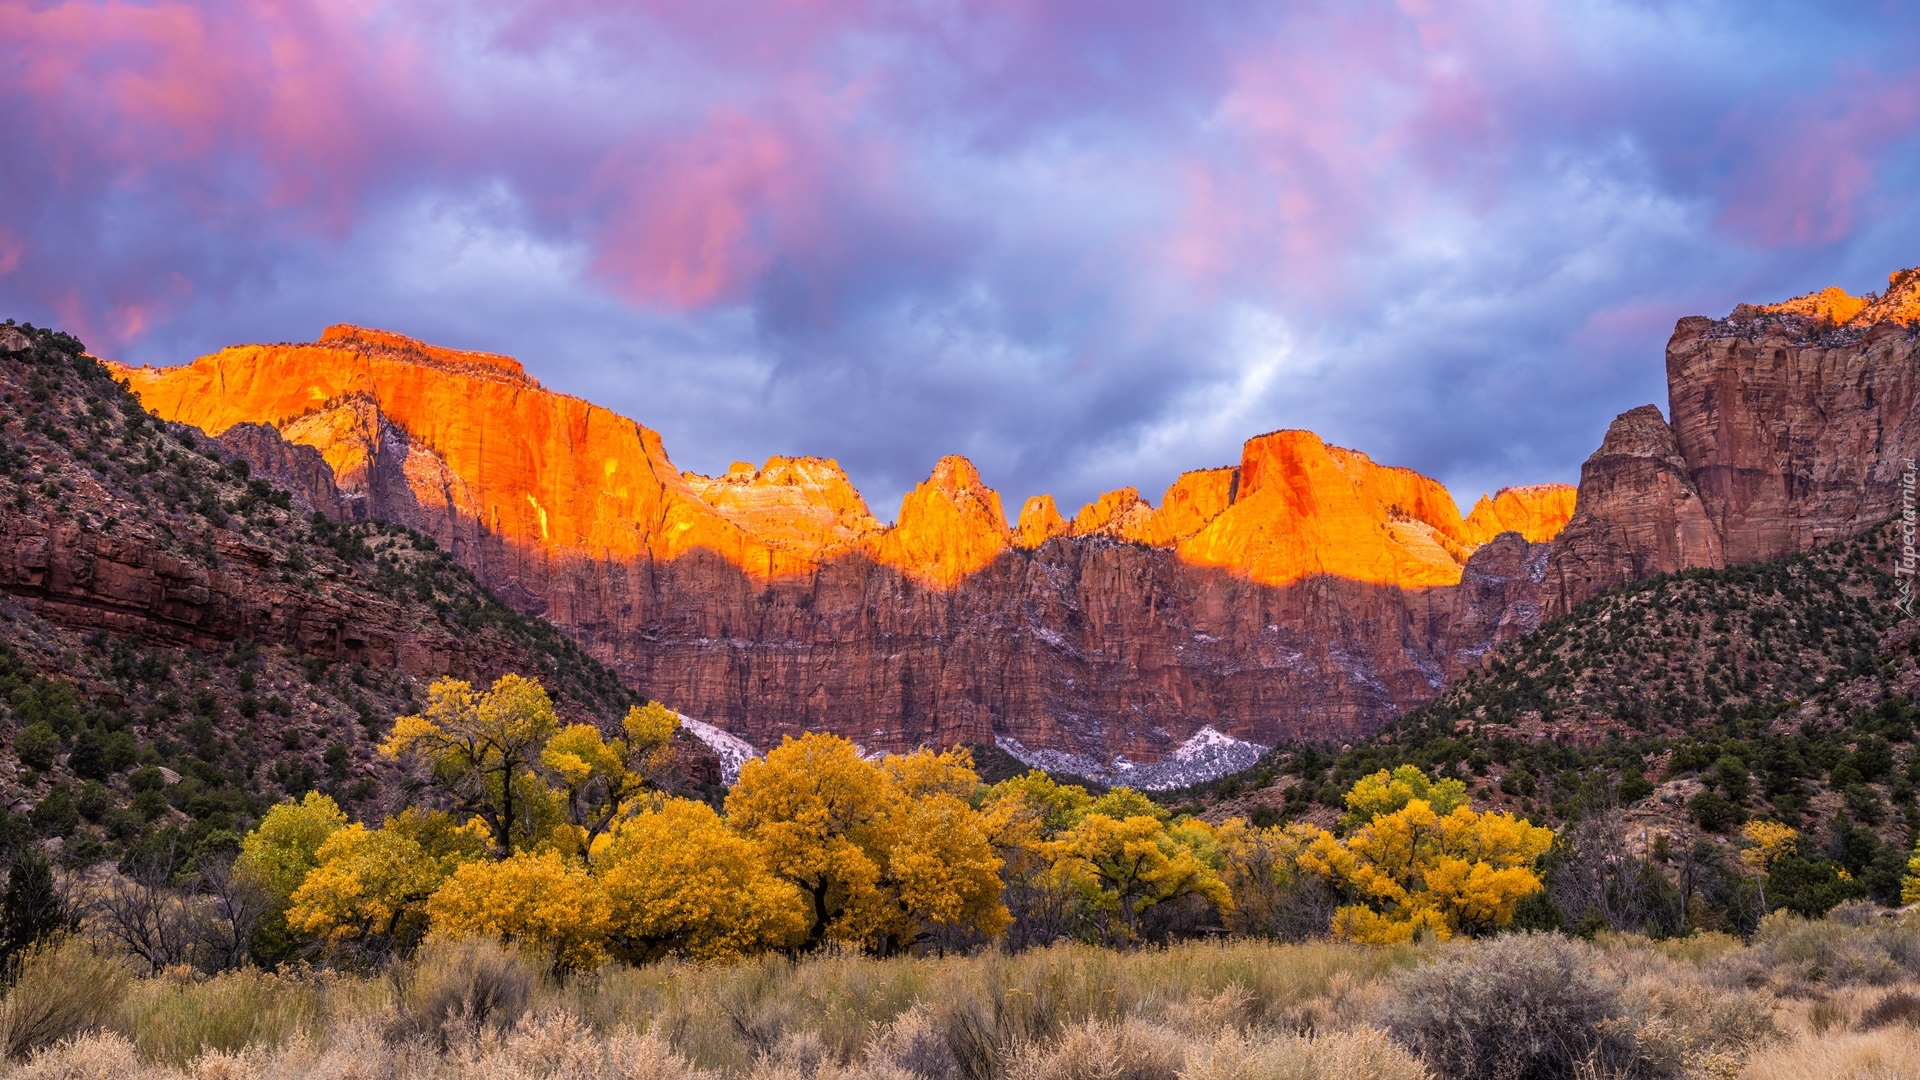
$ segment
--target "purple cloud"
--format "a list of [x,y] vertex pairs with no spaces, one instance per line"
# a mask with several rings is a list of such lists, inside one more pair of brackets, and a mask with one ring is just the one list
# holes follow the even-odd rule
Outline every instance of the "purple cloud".
[[372,322],[460,346],[515,352],[543,379],[660,427],[681,464],[706,469],[775,452],[837,455],[883,513],[944,452],[969,452],[1010,501],[1047,489],[1069,505],[1125,483],[1156,493],[1178,470],[1231,460],[1247,434],[1295,425],[1441,477],[1466,498],[1497,484],[1572,478],[1613,412],[1662,397],[1659,351],[1673,318],[1836,283],[1861,291],[1920,258],[1920,77],[1903,51],[1920,17],[1891,6],[1521,3],[831,2],[185,2],[0,2],[0,313],[74,328],[98,351],[137,361],[176,362],[235,340],[308,338],[332,320]]

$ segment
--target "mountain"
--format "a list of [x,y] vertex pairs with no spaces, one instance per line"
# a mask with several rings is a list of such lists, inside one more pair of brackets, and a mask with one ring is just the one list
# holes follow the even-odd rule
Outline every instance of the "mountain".
[[433,537],[516,610],[550,619],[634,687],[759,747],[804,730],[836,730],[875,750],[959,743],[997,746],[1023,760],[1098,778],[1146,783],[1156,762],[1181,781],[1283,742],[1359,740],[1426,702],[1497,649],[1601,592],[1662,573],[1753,564],[1851,534],[1892,514],[1900,465],[1920,448],[1915,392],[1919,272],[1901,272],[1882,296],[1855,298],[1836,290],[1679,323],[1666,351],[1670,406],[1623,413],[1582,471],[1580,485],[1507,489],[1464,515],[1436,482],[1294,430],[1248,439],[1239,463],[1182,474],[1154,506],[1129,487],[1104,494],[1069,517],[1046,495],[1029,500],[1014,521],[968,460],[946,457],[883,523],[832,460],[782,456],[708,477],[676,470],[656,433],[604,409],[544,389],[511,358],[439,348],[382,331],[336,325],[311,344],[234,347],[176,368],[115,370],[152,411],[208,431],[342,521],[395,521]]
[[877,519],[834,461],[782,456],[709,478],[675,469],[656,433],[604,409],[544,389],[509,357],[444,349],[381,331],[336,325],[311,344],[235,347],[176,368],[114,370],[155,414],[205,430],[338,520],[398,522],[433,538],[516,610],[552,619],[635,688],[761,747],[802,730],[836,730],[875,750],[950,743],[990,744],[1097,776],[1171,755],[1205,731],[1260,749],[1287,738],[1354,738],[1424,699],[1493,644],[1531,628],[1545,542],[1573,512],[1570,487],[1513,488],[1481,501],[1465,518],[1439,483],[1294,430],[1249,439],[1238,464],[1183,474],[1154,507],[1129,488],[1106,494],[1067,520],[1047,497],[1031,500],[1011,525],[999,498],[965,458],[943,458],[888,524]]
[[[1437,698],[1337,754],[1315,746],[1283,747],[1248,771],[1171,796],[1212,817],[1337,819],[1354,778],[1405,763],[1467,782],[1475,801],[1570,827],[1549,885],[1573,920],[1595,903],[1613,928],[1669,934],[1688,924],[1749,929],[1760,911],[1737,857],[1740,825],[1750,818],[1774,819],[1802,830],[1796,863],[1768,880],[1772,901],[1811,915],[1858,895],[1896,904],[1920,819],[1920,623],[1905,606],[1901,569],[1913,504],[1900,485],[1920,447],[1914,380],[1920,368],[1920,271],[1895,273],[1884,295],[1856,299],[1835,288],[1770,306],[1740,305],[1727,320],[1682,319],[1668,348],[1671,423],[1652,405],[1622,413],[1583,469],[1576,514],[1549,546],[1538,601],[1548,616],[1536,631],[1499,646]],[[1647,882],[1589,874],[1594,865],[1632,868],[1640,859],[1673,888],[1649,909]],[[1690,910],[1681,899],[1699,888],[1708,902]]]
[[1774,305],[1740,305],[1726,320],[1680,319],[1666,349],[1670,421],[1649,405],[1620,415],[1582,471],[1576,512],[1554,545],[1542,601],[1548,612],[1561,612],[1609,588],[1664,572],[1743,565],[1792,554],[1853,533],[1896,514],[1900,474],[1920,450],[1920,268],[1893,274],[1884,295],[1855,299],[1836,287]]
[[[250,459],[190,428],[153,419],[71,336],[0,325],[0,703],[11,754],[0,755],[0,807],[27,814],[42,832],[64,836],[79,862],[172,823],[193,843],[215,843],[277,799],[320,787],[374,820],[408,796],[398,774],[371,750],[393,716],[416,709],[432,679],[449,675],[484,683],[508,671],[540,677],[566,720],[614,726],[637,696],[550,624],[511,611],[486,592],[433,541],[392,524],[333,522],[250,466]],[[282,443],[270,428],[227,433],[260,456],[323,478],[328,472],[310,448]],[[681,747],[685,784],[717,783],[721,764],[687,738]]]

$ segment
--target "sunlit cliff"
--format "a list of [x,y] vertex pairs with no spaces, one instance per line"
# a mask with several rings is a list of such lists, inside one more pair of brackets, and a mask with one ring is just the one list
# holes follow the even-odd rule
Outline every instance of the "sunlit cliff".
[[1153,506],[1131,487],[1107,493],[1066,519],[1045,495],[1031,500],[1010,528],[997,494],[964,457],[942,458],[929,478],[906,496],[892,525],[878,520],[835,461],[806,457],[774,457],[759,468],[739,462],[720,477],[676,470],[655,432],[598,406],[546,390],[506,356],[442,349],[382,331],[335,325],[312,344],[234,347],[174,369],[119,369],[147,406],[166,418],[192,423],[217,436],[239,423],[262,423],[321,453],[344,493],[365,490],[377,459],[388,455],[415,503],[451,521],[465,519],[514,544],[617,561],[673,559],[702,548],[759,577],[804,573],[826,560],[861,555],[934,585],[951,587],[1012,549],[1033,549],[1056,537],[1098,537],[1173,550],[1195,565],[1218,567],[1270,586],[1318,574],[1414,588],[1457,584],[1468,555],[1503,530],[1518,530],[1530,541],[1548,540],[1572,514],[1572,488],[1562,485],[1509,489],[1481,501],[1465,519],[1439,483],[1406,469],[1386,467],[1297,430],[1250,439],[1237,466],[1184,473]]

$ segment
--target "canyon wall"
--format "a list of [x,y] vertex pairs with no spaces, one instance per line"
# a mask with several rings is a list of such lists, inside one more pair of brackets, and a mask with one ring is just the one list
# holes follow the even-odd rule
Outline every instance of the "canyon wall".
[[1895,275],[1885,296],[1854,299],[1837,290],[1678,324],[1667,351],[1671,422],[1651,405],[1621,415],[1583,468],[1580,486],[1517,487],[1480,500],[1465,517],[1438,483],[1293,430],[1248,439],[1238,463],[1182,474],[1154,506],[1132,487],[1109,492],[1071,514],[1038,495],[1010,522],[998,496],[965,458],[945,458],[883,523],[832,460],[782,456],[710,477],[675,470],[656,433],[599,407],[544,390],[509,358],[439,349],[380,331],[334,326],[315,344],[236,347],[176,369],[119,369],[150,409],[206,429],[332,516],[398,521],[435,537],[510,605],[556,622],[637,689],[762,746],[805,730],[837,730],[874,749],[991,741],[1062,767],[1094,769],[1174,755],[1208,729],[1251,744],[1361,738],[1506,642],[1598,592],[1660,572],[1771,559],[1891,516],[1900,462],[1920,450],[1920,272]]
[[1856,532],[1898,513],[1897,482],[1905,460],[1920,455],[1920,269],[1894,273],[1884,294],[1860,299],[1833,288],[1774,305],[1740,305],[1727,319],[1680,319],[1666,349],[1670,422],[1647,405],[1616,418],[1602,446],[1583,466],[1576,513],[1552,548],[1542,603],[1549,613],[1561,612],[1610,587],[1656,573],[1769,560]]
[[763,746],[804,730],[837,730],[876,750],[970,741],[1066,755],[1078,768],[1159,759],[1207,728],[1260,746],[1291,738],[1353,739],[1434,694],[1445,678],[1536,623],[1547,541],[1573,512],[1566,485],[1511,489],[1481,500],[1465,518],[1439,483],[1294,430],[1249,439],[1238,464],[1183,474],[1153,507],[1131,488],[1105,494],[1067,519],[1047,496],[1030,500],[1014,523],[969,461],[947,457],[904,500],[894,523],[879,521],[834,461],[786,456],[710,478],[674,469],[656,433],[594,405],[544,390],[508,357],[445,350],[379,331],[334,326],[313,344],[235,347],[176,369],[116,369],[151,410],[204,429],[332,517],[397,521],[434,537],[511,606],[552,619],[639,690]]

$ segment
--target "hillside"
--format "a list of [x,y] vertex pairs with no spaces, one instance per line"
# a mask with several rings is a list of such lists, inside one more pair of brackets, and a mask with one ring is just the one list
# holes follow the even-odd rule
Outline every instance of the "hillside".
[[1914,745],[1920,719],[1920,621],[1905,619],[1896,602],[1892,524],[1797,555],[1744,567],[1665,574],[1594,597],[1490,655],[1483,667],[1368,742],[1334,751],[1296,746],[1276,751],[1252,771],[1175,796],[1215,818],[1238,814],[1262,820],[1334,816],[1346,788],[1360,775],[1406,763],[1466,781],[1475,800],[1558,825],[1618,809],[1635,830],[1679,840],[1695,830],[1730,845],[1744,820],[1765,817],[1795,826],[1883,901],[1898,902],[1899,872],[1920,826],[1920,756]]
[[[0,329],[0,725],[8,751],[0,757],[0,802],[42,836],[64,838],[66,858],[77,864],[118,853],[154,834],[192,846],[227,843],[273,801],[317,787],[374,820],[410,795],[371,749],[393,716],[414,709],[432,680],[445,674],[484,682],[510,670],[540,677],[566,719],[613,724],[635,698],[605,669],[545,622],[516,614],[492,597],[430,539],[382,523],[334,524],[250,469],[249,463],[185,426],[156,421],[70,336],[8,324]],[[717,780],[715,763],[691,742],[684,751],[690,782]]]

